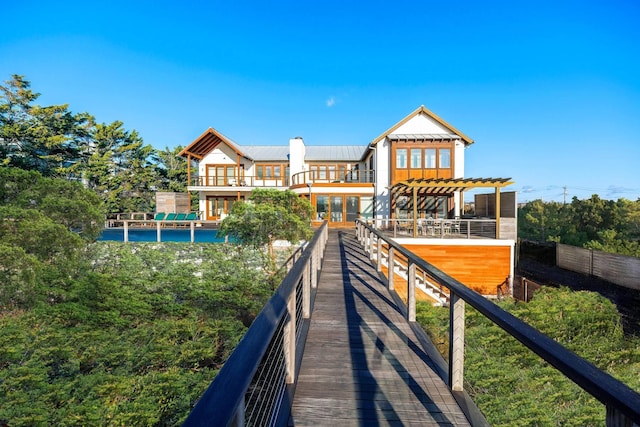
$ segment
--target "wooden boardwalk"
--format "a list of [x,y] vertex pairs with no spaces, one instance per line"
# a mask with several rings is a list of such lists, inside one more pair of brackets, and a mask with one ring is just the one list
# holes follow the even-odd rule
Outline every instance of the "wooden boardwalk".
[[290,426],[469,426],[468,421],[446,385],[437,374],[433,363],[422,350],[416,337],[355,237],[353,230],[330,230],[325,256],[289,422]]

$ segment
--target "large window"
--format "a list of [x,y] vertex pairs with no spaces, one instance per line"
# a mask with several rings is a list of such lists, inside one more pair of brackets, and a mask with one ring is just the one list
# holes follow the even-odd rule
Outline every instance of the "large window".
[[413,169],[422,169],[422,160],[421,162],[422,149],[420,148],[413,148],[410,150],[411,158],[410,167]]
[[436,149],[434,149],[428,148],[430,149],[425,149],[425,167],[429,169],[434,169],[437,167],[436,160]]
[[327,215],[329,211],[329,203],[328,196],[327,196],[320,195],[316,196],[316,207],[317,219],[322,220],[327,219]]
[[259,179],[278,179],[282,178],[282,169],[283,171],[282,165],[276,165],[256,165],[256,177]]
[[439,150],[439,168],[450,168],[451,164],[450,149],[446,148],[442,148],[440,149]]
[[396,152],[396,168],[400,168],[405,169],[407,168],[407,149],[397,149]]

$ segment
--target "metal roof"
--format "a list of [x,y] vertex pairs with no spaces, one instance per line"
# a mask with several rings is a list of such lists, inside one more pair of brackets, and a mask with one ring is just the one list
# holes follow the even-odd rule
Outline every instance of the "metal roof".
[[289,146],[241,146],[240,149],[248,158],[254,161],[288,161],[289,150]]
[[386,137],[391,140],[407,141],[418,140],[416,141],[431,140],[441,140],[462,139],[459,135],[451,133],[445,133],[441,134],[390,134]]
[[[305,161],[344,161],[355,162],[360,160],[367,148],[366,146],[333,146],[305,146]],[[251,160],[260,162],[267,161],[288,161],[289,155],[289,145],[285,146],[240,146],[240,150]]]
[[349,161],[353,162],[361,160],[361,159],[367,148],[367,145],[357,146],[346,145],[344,146],[332,146],[305,146],[306,153],[305,158],[306,161]]

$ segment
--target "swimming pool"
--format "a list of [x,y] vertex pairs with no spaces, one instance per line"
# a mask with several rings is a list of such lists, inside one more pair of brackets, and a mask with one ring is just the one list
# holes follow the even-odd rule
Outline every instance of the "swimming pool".
[[[161,229],[161,241],[166,242],[191,242],[191,233],[190,229]],[[157,229],[128,229],[128,242],[157,242]],[[217,237],[217,229],[194,229],[194,242],[203,243],[221,243],[225,241],[224,237]],[[110,241],[124,241],[124,228],[110,228],[103,230],[101,235],[97,240]]]

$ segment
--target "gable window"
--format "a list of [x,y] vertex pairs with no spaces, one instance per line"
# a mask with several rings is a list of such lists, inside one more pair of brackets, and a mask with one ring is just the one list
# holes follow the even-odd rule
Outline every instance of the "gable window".
[[400,168],[405,169],[407,168],[407,149],[397,149],[396,152],[396,168]]
[[451,164],[450,149],[446,148],[442,148],[440,149],[439,150],[439,168],[450,168]]
[[413,148],[410,150],[411,158],[410,167],[413,169],[421,169],[422,167],[421,154],[422,156],[422,149],[418,148]]
[[425,149],[425,167],[429,169],[434,169],[437,167],[436,162],[436,149],[428,148],[429,149]]

